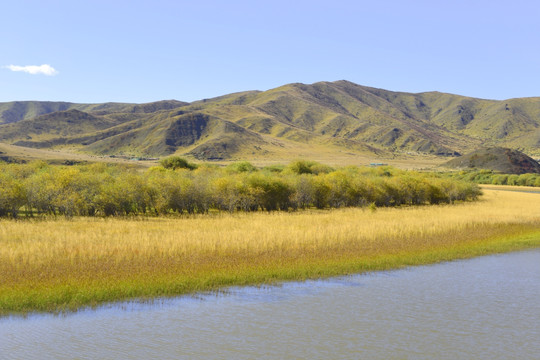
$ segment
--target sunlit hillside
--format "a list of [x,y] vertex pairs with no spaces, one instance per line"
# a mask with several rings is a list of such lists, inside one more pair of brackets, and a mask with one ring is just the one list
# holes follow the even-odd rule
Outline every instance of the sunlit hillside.
[[171,100],[144,104],[105,103],[101,104],[77,104],[61,102],[20,102],[0,103],[0,142],[36,149],[51,149],[97,155],[118,155],[144,157],[158,157],[174,154],[180,154],[200,160],[289,159],[305,155],[303,148],[311,149],[316,157],[339,157],[344,155],[369,159],[403,159],[413,156],[434,156],[439,158],[455,156],[488,145],[517,148],[532,156],[540,156],[540,98],[524,98],[501,101],[486,100],[436,92],[418,93],[402,93],[362,86],[346,81],[312,83],[312,85],[290,84],[266,91],[247,91],[189,103]]

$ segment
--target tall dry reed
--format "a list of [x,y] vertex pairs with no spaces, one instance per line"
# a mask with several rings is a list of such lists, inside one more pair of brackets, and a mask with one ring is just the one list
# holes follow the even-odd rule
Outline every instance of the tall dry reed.
[[[440,251],[439,260],[454,256],[451,252],[461,248],[459,257],[467,256],[467,250],[502,239],[528,238],[528,244],[540,243],[540,238],[531,240],[531,234],[540,234],[540,194],[487,190],[482,200],[472,203],[415,207],[364,209],[313,210],[290,213],[279,212],[196,215],[186,218],[144,218],[136,219],[82,218],[54,220],[0,221],[0,310],[7,311],[69,307],[136,296],[169,295],[224,285],[248,283],[284,278],[300,278],[353,271],[363,262],[376,261],[382,263],[394,256],[406,256],[403,264],[414,264],[418,255]],[[339,263],[348,263],[348,267],[341,269]],[[427,262],[418,258],[418,263]]]

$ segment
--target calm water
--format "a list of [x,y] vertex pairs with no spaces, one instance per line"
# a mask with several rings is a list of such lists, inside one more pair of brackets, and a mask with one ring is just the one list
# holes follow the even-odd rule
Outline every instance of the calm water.
[[540,251],[527,251],[396,271],[301,283],[288,283],[278,287],[258,288],[233,288],[228,294],[187,297],[150,304],[129,304],[62,316],[40,315],[0,319],[0,359],[192,359],[519,359],[540,359]]

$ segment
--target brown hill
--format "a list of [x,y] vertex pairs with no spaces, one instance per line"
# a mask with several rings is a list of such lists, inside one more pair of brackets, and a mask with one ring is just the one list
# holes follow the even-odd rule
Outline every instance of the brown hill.
[[496,147],[490,148],[484,148],[451,160],[441,165],[441,167],[463,169],[485,169],[510,174],[536,173],[540,173],[540,163],[519,151],[506,148]]
[[337,156],[341,153],[362,154],[371,157],[402,157],[426,154],[437,156],[452,156],[471,151],[483,145],[518,148],[531,155],[540,155],[540,98],[513,99],[504,101],[485,100],[435,92],[412,94],[361,86],[347,81],[336,81],[311,84],[290,84],[266,91],[249,91],[188,103],[170,100],[144,104],[107,103],[101,104],[84,104],[37,102],[0,103],[0,142],[44,149],[60,148],[97,154],[127,154],[141,156],[161,156],[174,153],[194,156],[201,159],[228,159],[289,153],[292,157],[300,155],[293,149],[310,147]]

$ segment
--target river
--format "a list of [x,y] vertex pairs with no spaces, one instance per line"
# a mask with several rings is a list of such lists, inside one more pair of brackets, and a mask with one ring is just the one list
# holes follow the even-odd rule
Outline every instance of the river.
[[233,288],[222,294],[207,294],[160,300],[150,303],[126,303],[61,315],[36,314],[25,317],[14,316],[0,319],[0,359],[310,359],[540,359],[540,249],[397,270],[298,283],[286,283],[278,286]]

